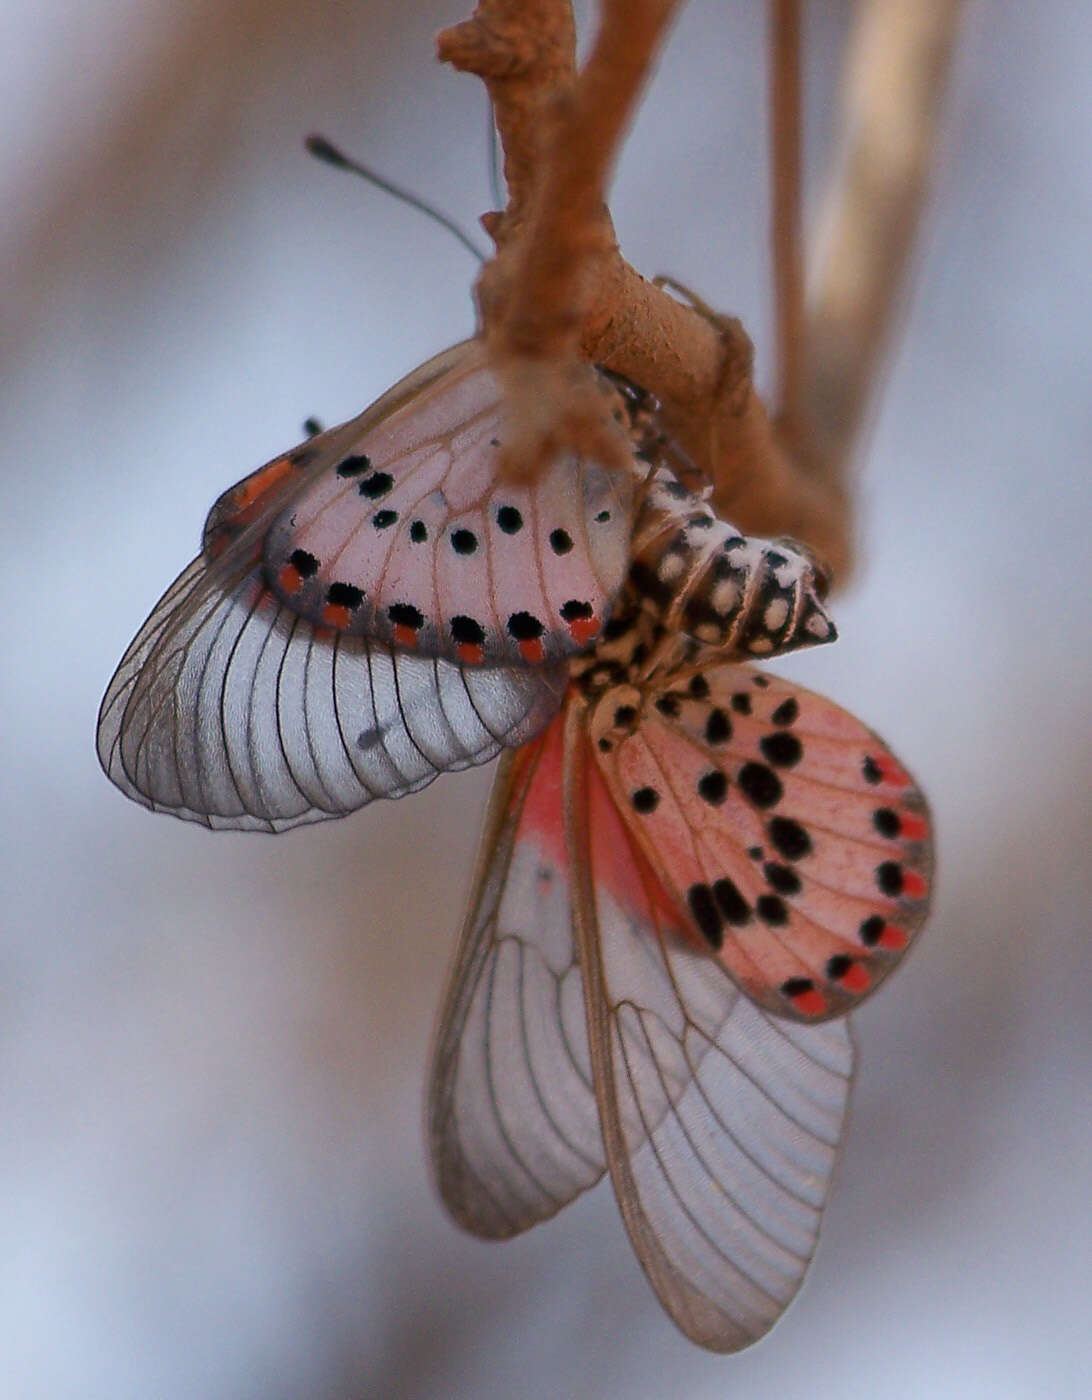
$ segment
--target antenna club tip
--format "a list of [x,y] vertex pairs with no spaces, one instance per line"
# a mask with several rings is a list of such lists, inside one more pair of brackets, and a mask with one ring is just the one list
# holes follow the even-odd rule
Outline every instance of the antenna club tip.
[[344,167],[348,164],[344,155],[325,137],[320,134],[312,133],[307,136],[304,141],[304,146],[309,154],[334,166]]

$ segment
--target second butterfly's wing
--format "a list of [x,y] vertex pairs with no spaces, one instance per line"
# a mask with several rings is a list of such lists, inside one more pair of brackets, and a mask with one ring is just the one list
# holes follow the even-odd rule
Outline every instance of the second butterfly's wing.
[[[433,1067],[428,1118],[434,1170],[444,1203],[461,1226],[482,1237],[506,1238],[547,1218],[600,1177],[608,1160],[623,1216],[642,1264],[672,1319],[699,1344],[730,1351],[757,1339],[774,1322],[798,1288],[813,1250],[844,1121],[853,1051],[845,1024],[811,1028],[775,1021],[745,1000],[714,958],[693,952],[671,903],[616,811],[587,751],[583,706],[570,694],[567,709],[540,739],[506,760],[495,789],[476,886],[440,1024]],[[573,946],[573,912],[582,937],[579,953]]]
[[685,914],[693,943],[714,953],[751,998],[775,1014],[811,1021],[846,1014],[895,967],[927,914],[931,876],[931,824],[923,795],[881,740],[856,718],[825,698],[746,666],[713,664],[648,693],[620,727],[608,696],[592,721],[598,763],[645,856]]
[[266,587],[259,564],[247,566],[248,532],[213,559],[203,556],[189,566],[161,599],[125,655],[104,697],[98,723],[98,751],[105,773],[128,796],[151,808],[220,828],[278,830],[350,812],[378,797],[398,797],[422,788],[439,773],[485,762],[506,746],[520,746],[546,725],[560,702],[566,678],[562,667],[469,669],[435,658],[404,655],[366,639],[323,632],[284,606]]
[[[627,569],[634,477],[607,473],[593,461],[562,455],[536,478],[500,480],[498,465],[504,426],[502,396],[478,341],[449,351],[438,374],[419,371],[408,394],[399,386],[358,420],[299,450],[314,457],[278,512],[269,515],[263,556],[269,586],[287,607],[315,624],[469,665],[532,664],[555,661],[587,649],[601,630]],[[225,494],[210,516],[209,536],[230,527],[235,516],[250,511],[272,473],[279,481],[285,469],[279,462]],[[620,412],[617,393],[603,378],[604,414]]]
[[446,1207],[461,1226],[482,1238],[507,1238],[547,1218],[602,1176],[605,1166],[587,1051],[582,983],[571,933],[570,888],[562,802],[562,727],[559,717],[539,740],[505,759],[495,781],[478,873],[440,1021],[430,1082],[429,1129],[434,1176]]
[[726,1353],[754,1343],[776,1322],[799,1288],[814,1251],[846,1120],[855,1053],[847,1021],[806,1026],[770,1017],[741,994],[714,958],[696,949],[674,902],[631,835],[596,766],[581,715],[569,714],[566,803],[575,874],[574,906],[587,1000],[590,1055],[610,1175],[631,1241],[660,1301],[681,1330],[700,1345]]

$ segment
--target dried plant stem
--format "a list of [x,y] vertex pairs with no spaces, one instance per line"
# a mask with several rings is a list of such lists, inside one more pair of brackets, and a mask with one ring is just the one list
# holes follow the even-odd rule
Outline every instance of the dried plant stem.
[[[574,72],[572,14],[568,4],[513,5],[511,0],[482,0],[473,18],[440,36],[440,56],[482,75],[495,101],[506,166],[516,181],[508,211],[486,224],[498,245],[498,256],[484,269],[477,288],[484,333],[508,393],[509,421],[505,461],[511,469],[531,470],[559,445],[571,444],[621,465],[627,450],[623,436],[608,416],[580,348],[602,262],[618,255],[605,201],[606,187],[620,143],[659,42],[680,0],[603,0],[601,27],[583,71]],[[532,97],[538,119],[528,125],[512,95],[514,77],[523,98]],[[527,55],[526,40],[530,32],[541,44],[542,64]],[[539,86],[529,95],[525,83],[535,76]]]
[[844,86],[836,176],[830,191],[807,315],[805,409],[808,426],[828,471],[843,473],[867,413],[897,310],[921,215],[944,93],[957,37],[962,0],[860,0]]
[[750,533],[793,535],[809,543],[842,575],[850,564],[849,516],[841,461],[802,449],[818,379],[804,359],[826,322],[804,319],[799,224],[799,0],[773,0],[774,94],[775,222],[781,388],[778,434],[751,382],[752,343],[737,321],[708,312],[695,297],[683,302],[642,278],[617,250],[605,202],[606,188],[627,123],[679,0],[601,0],[599,32],[583,70],[575,71],[575,28],[569,0],[479,0],[473,17],[439,35],[440,58],[483,79],[491,96],[503,152],[508,206],[482,219],[498,249],[476,287],[484,331],[507,391],[510,410],[509,457],[534,466],[559,444],[597,453],[609,462],[624,450],[592,387],[589,359],[630,377],[660,398],[668,427],[713,483],[717,506]]
[[790,442],[799,430],[803,368],[804,321],[804,266],[801,227],[801,29],[800,0],[771,0],[769,106],[771,173],[771,238],[774,267],[777,385],[774,401],[775,420]]
[[438,57],[460,70],[476,74],[483,82],[489,95],[504,159],[504,176],[508,189],[507,220],[518,225],[532,191],[539,162],[541,107],[550,94],[567,90],[575,79],[575,25],[569,0],[480,0],[472,18],[441,32],[437,39]]

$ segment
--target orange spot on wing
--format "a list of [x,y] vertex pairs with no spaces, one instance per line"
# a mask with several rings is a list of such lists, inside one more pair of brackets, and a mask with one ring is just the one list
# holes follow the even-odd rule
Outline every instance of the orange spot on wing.
[[926,892],[927,886],[923,877],[917,871],[904,871],[902,894],[911,898],[921,898]]
[[291,472],[293,466],[286,456],[272,462],[249,478],[240,483],[237,489],[237,494],[232,504],[240,512],[247,510]]
[[900,813],[900,836],[905,840],[915,841],[924,839],[928,833],[928,824],[922,817],[906,813]]
[[568,861],[561,794],[563,739],[564,726],[563,715],[559,714],[543,734],[515,752],[511,772],[514,792],[529,782],[520,820],[519,839],[532,832],[537,846],[559,872],[564,873],[568,867]]
[[394,627],[394,640],[397,645],[403,646],[409,648],[415,647],[417,642],[417,634],[415,629],[405,624],[396,624]]
[[290,460],[286,457],[276,460],[225,492],[215,504],[207,522],[206,553],[211,557],[216,558],[254,521],[259,503],[291,470]]
[[875,757],[875,763],[881,774],[883,781],[893,786],[900,787],[908,786],[910,782],[909,776],[893,758],[890,754],[882,753]]
[[297,593],[301,588],[303,583],[302,577],[293,564],[286,564],[279,570],[278,581],[281,591],[289,595]]
[[481,664],[484,656],[483,648],[475,643],[459,643],[456,649],[460,661],[472,665]]
[[241,532],[241,527],[236,521],[228,520],[214,526],[210,532],[204,544],[204,550],[207,557],[214,559],[220,556]]
[[791,1002],[797,1011],[806,1016],[821,1016],[827,1011],[827,1003],[822,994],[816,989],[812,988],[791,998]]
[[888,923],[877,941],[877,946],[892,951],[901,951],[907,946],[908,936],[904,930]]
[[576,642],[581,645],[588,643],[598,635],[600,628],[599,618],[577,618],[569,624],[570,633]]
[[840,980],[842,985],[851,992],[858,995],[862,994],[871,986],[871,978],[867,970],[861,962],[852,962]]
[[323,615],[325,622],[335,629],[343,630],[348,628],[350,621],[350,612],[346,606],[338,604],[326,604],[323,610]]
[[541,662],[545,655],[545,650],[541,640],[537,639],[523,640],[518,643],[518,648],[523,658],[529,662]]

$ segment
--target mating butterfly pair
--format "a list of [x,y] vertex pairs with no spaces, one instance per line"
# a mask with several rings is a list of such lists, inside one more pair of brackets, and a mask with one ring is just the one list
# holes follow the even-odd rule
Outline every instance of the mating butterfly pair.
[[143,804],[219,828],[280,830],[417,790],[438,774],[505,755],[494,789],[480,864],[438,1032],[429,1101],[430,1145],[439,1191],[455,1219],[481,1237],[509,1237],[548,1217],[609,1171],[633,1245],[668,1314],[697,1343],[730,1352],[762,1336],[796,1293],[813,1251],[846,1115],[854,1052],[845,1015],[897,962],[926,913],[930,862],[928,812],[910,778],[877,737],[834,704],[744,663],[834,637],[815,566],[792,546],[743,538],[665,469],[653,406],[641,392],[603,376],[604,403],[631,431],[635,460],[628,480],[566,457],[535,482],[497,479],[501,400],[479,344],[470,341],[429,362],[352,423],[320,435],[231,488],[209,513],[202,554],[164,595],[120,664],[99,714],[99,756],[112,781]]

